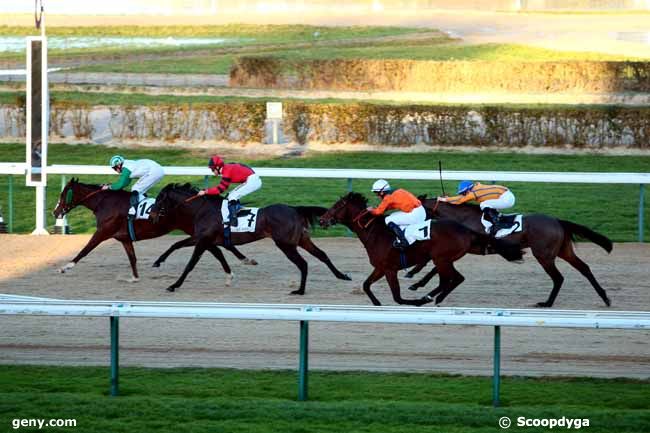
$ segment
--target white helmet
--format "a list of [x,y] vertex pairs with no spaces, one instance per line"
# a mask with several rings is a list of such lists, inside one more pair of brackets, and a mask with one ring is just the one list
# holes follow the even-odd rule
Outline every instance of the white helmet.
[[380,180],[375,181],[372,187],[371,191],[374,192],[387,192],[391,191],[391,187],[387,181],[383,179],[378,179]]

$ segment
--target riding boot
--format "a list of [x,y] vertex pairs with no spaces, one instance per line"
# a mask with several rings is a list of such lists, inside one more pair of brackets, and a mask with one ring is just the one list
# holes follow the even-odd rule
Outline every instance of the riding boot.
[[496,237],[496,234],[500,228],[499,213],[496,209],[487,207],[483,209],[484,215],[484,219],[492,223],[489,231],[489,235],[494,238]]
[[225,225],[223,234],[224,240],[224,247],[228,248],[232,246],[231,235],[231,230],[229,225]]
[[396,224],[391,222],[386,225],[395,233],[396,238],[393,243],[393,247],[400,249],[404,249],[408,246],[408,242],[405,237],[403,230]]
[[237,227],[238,223],[237,218],[237,213],[239,209],[239,204],[238,200],[233,200],[228,202],[229,218],[231,228],[232,227]]

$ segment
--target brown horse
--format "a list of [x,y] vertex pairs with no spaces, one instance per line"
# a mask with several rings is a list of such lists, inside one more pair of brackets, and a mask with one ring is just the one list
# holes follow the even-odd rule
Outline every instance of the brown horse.
[[[130,262],[133,275],[131,281],[138,281],[139,277],[136,264],[137,260],[132,242],[128,232],[127,223],[127,213],[130,206],[130,193],[123,191],[103,191],[100,185],[84,184],[73,178],[67,184],[61,193],[56,207],[53,212],[55,218],[61,218],[77,206],[82,205],[95,213],[97,229],[85,247],[77,254],[73,260],[59,270],[63,274],[74,266],[84,257],[105,240],[112,238],[122,243]],[[179,229],[191,235],[193,234],[194,226],[181,220],[177,221],[173,218],[165,218],[154,224],[151,219],[134,221],[134,226],[138,240],[152,239],[166,234],[175,229]],[[215,246],[211,246],[209,250],[221,264],[227,275],[226,284],[230,284],[233,274],[221,251]],[[252,260],[248,259],[236,249],[232,247],[231,252],[246,264],[257,264]],[[192,241],[191,237],[177,243],[186,245]]]
[[[464,277],[454,268],[453,263],[472,250],[477,251],[485,250],[489,245],[509,261],[516,261],[522,259],[522,252],[518,247],[503,241],[494,241],[490,244],[490,239],[487,235],[472,230],[452,220],[441,220],[431,224],[430,240],[417,242],[410,246],[402,253],[393,247],[394,235],[386,225],[383,217],[373,217],[367,213],[367,200],[363,195],[351,192],[335,203],[320,219],[320,224],[325,227],[338,223],[342,223],[356,233],[366,249],[370,262],[374,269],[370,276],[363,282],[363,289],[374,305],[382,305],[369,288],[372,284],[384,276],[389,284],[394,301],[398,303],[419,306],[433,301],[433,297],[437,294],[436,304],[440,303],[459,285],[464,281]],[[401,297],[399,282],[397,275],[399,270],[409,265],[427,264],[431,259],[440,273],[440,285],[421,299],[405,299]]]
[[[337,278],[343,280],[350,280],[349,276],[341,272],[333,265],[328,256],[313,243],[310,237],[309,228],[313,220],[325,212],[326,208],[311,206],[290,206],[282,204],[277,204],[258,209],[254,232],[231,233],[231,241],[233,245],[242,245],[268,237],[272,238],[276,245],[285,255],[292,262],[299,268],[301,275],[300,287],[290,294],[304,295],[308,268],[307,263],[297,250],[298,245],[324,263]],[[192,256],[178,280],[166,289],[170,292],[181,286],[187,276],[192,270],[206,249],[216,244],[222,245],[224,241],[221,208],[222,196],[196,196],[198,190],[190,185],[171,184],[166,186],[158,196],[150,214],[151,218],[155,221],[159,218],[166,218],[174,213],[173,219],[184,225],[194,225],[194,238],[196,245]],[[172,251],[167,251],[163,256],[167,255]]]
[[[533,255],[553,281],[553,288],[547,300],[537,303],[537,307],[551,307],[556,299],[563,282],[564,278],[555,265],[555,259],[559,256],[581,273],[588,280],[607,306],[611,306],[611,301],[592,273],[588,265],[577,256],[573,247],[573,241],[577,238],[583,238],[595,243],[609,253],[613,247],[611,240],[601,234],[581,225],[542,214],[530,214],[524,216],[522,220],[522,231],[514,233],[504,238],[510,241],[518,243],[521,248],[530,248]],[[476,231],[484,231],[483,225],[480,220],[482,211],[478,205],[470,204],[454,205],[434,199],[425,199],[421,197],[423,204],[433,216],[443,218],[452,219]],[[413,290],[424,286],[436,273],[436,267],[420,280],[409,288]],[[424,267],[419,266],[407,273],[407,277],[413,276]]]

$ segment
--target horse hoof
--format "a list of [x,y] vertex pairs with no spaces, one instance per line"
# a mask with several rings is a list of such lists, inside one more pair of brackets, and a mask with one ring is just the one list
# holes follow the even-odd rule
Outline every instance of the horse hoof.
[[232,273],[226,275],[225,285],[226,287],[230,287],[232,285],[233,277],[234,279],[234,274]]
[[611,302],[610,298],[606,297],[604,301],[606,305],[606,306],[610,307],[611,306]]
[[[413,274],[409,272],[405,274],[404,277],[405,278],[409,279],[413,278],[414,274]],[[412,289],[410,290],[415,290],[413,289]]]
[[134,283],[139,282],[140,278],[138,277],[131,277],[126,280],[126,282],[130,283]]
[[66,271],[66,269],[64,268],[59,268],[58,271],[58,273],[64,274]]
[[171,292],[175,292],[175,287],[171,286],[167,288],[166,291]]
[[535,305],[539,308],[549,308],[553,305],[547,302],[539,302]]
[[343,274],[342,277],[339,278],[342,280],[349,281],[353,280],[352,279],[349,274]]
[[304,290],[300,291],[302,290],[296,290],[291,292],[290,291],[290,295],[304,295]]
[[160,267],[160,263],[158,262],[154,262],[152,266],[154,268],[158,268]]
[[241,261],[245,265],[249,265],[254,266],[258,265],[258,262],[256,260],[247,258]]
[[419,286],[415,284],[412,285],[407,288],[412,291],[414,291],[418,290]]

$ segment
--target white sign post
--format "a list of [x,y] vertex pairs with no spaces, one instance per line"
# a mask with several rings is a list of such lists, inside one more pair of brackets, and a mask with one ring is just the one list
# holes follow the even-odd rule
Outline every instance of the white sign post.
[[278,131],[280,122],[282,121],[283,113],[282,102],[267,102],[266,105],[267,116],[267,120],[271,122],[272,126],[272,144],[278,144]]

